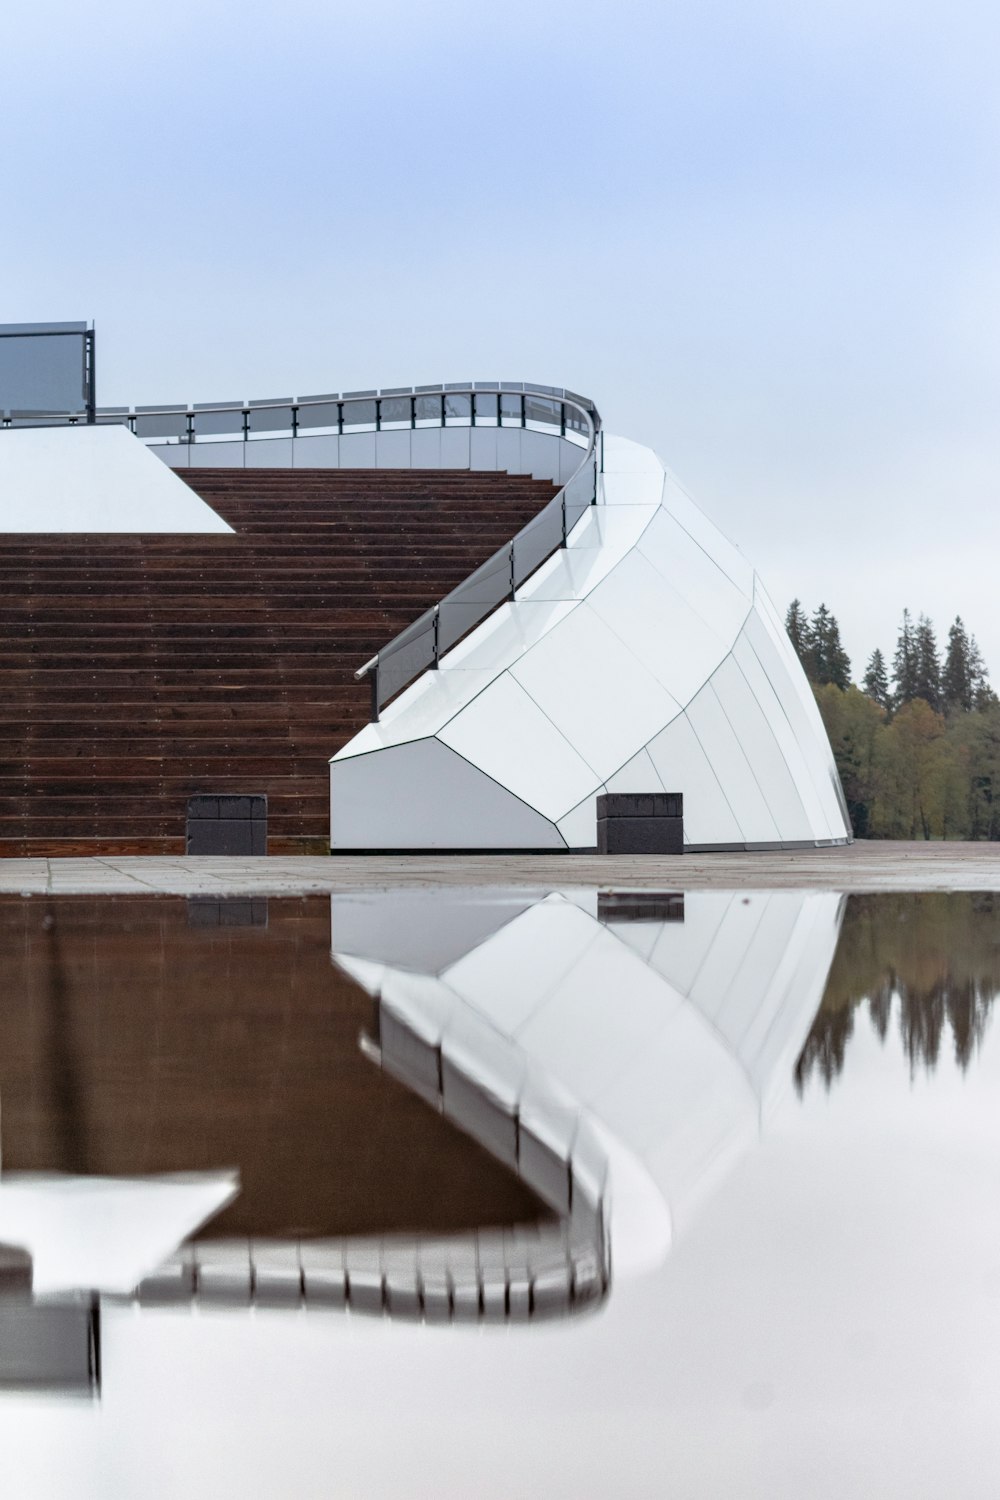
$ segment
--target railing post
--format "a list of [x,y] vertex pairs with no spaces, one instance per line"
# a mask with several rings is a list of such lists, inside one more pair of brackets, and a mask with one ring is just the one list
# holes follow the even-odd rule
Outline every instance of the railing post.
[[564,487],[562,494],[561,503],[562,527],[562,547],[566,546],[568,532],[567,529],[567,517],[566,494]]
[[512,602],[515,598],[515,541],[512,539],[509,545],[509,572],[510,584],[509,597]]
[[371,722],[378,723],[380,718],[379,679],[379,665],[377,657],[375,663],[369,674],[371,694]]
[[440,609],[439,605],[434,605],[433,634],[433,658],[432,669],[437,670],[439,667],[439,631]]

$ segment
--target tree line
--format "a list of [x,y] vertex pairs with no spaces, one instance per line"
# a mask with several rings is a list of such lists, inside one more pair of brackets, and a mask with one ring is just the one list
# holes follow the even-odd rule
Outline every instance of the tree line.
[[823,603],[809,618],[797,598],[789,606],[784,624],[814,691],[839,771],[855,836],[867,838],[999,840],[1000,836],[1000,701],[991,686],[981,651],[959,616],[951,625],[942,654],[931,619],[904,611],[890,668],[881,650],[873,650],[858,686],[852,681],[850,660],[842,645],[838,621]]
[[897,1026],[912,1077],[919,1068],[935,1069],[947,1040],[958,1065],[964,1072],[981,1044],[1000,988],[1000,895],[993,893],[849,896],[838,946],[821,1003],[795,1068],[795,1081],[801,1093],[813,1077],[830,1087],[843,1070],[857,1015],[866,1013],[884,1043],[892,1023]]

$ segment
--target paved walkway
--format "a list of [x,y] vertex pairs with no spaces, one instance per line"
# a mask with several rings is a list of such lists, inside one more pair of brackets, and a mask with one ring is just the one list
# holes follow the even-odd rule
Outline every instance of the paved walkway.
[[297,895],[338,891],[437,886],[512,887],[546,890],[575,886],[665,889],[833,889],[847,891],[1000,890],[1000,844],[860,842],[848,847],[799,851],[653,857],[577,855],[493,856],[217,857],[139,857],[0,860],[0,894],[218,894]]

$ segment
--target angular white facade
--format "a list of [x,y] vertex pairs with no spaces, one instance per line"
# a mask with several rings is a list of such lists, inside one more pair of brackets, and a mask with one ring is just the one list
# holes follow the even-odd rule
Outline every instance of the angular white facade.
[[686,844],[690,848],[758,848],[843,843],[850,839],[849,821],[834,761],[813,695],[780,620],[751,565],[702,513],[650,449],[606,434],[597,503],[586,512],[562,547],[503,605],[399,696],[331,761],[331,845],[333,849],[587,849],[596,844],[596,798],[602,791],[683,793]]

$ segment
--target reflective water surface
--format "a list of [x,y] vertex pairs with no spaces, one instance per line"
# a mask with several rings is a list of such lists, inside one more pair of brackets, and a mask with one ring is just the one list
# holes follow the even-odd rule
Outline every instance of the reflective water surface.
[[17,1495],[426,1496],[993,1495],[1000,1448],[993,1411],[1000,1388],[999,1054],[990,1017],[1000,982],[1000,896],[494,890],[397,892],[272,901],[148,898],[0,898],[0,1383],[0,1478]]

